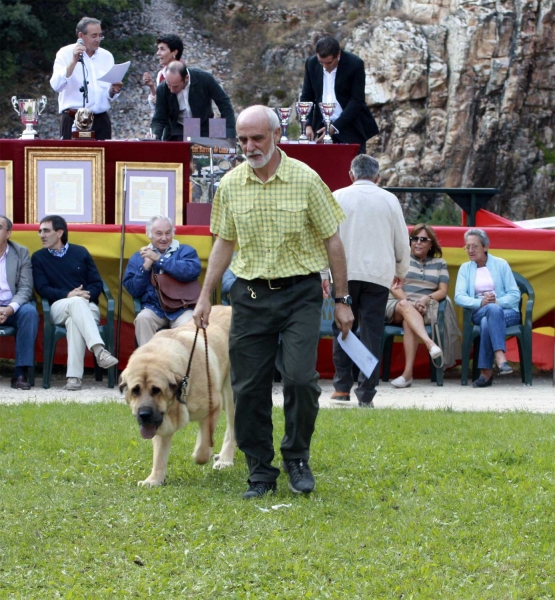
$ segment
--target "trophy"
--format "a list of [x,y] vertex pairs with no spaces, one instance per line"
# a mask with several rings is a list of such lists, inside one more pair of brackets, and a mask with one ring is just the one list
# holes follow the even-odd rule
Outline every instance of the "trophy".
[[43,95],[41,99],[20,99],[18,100],[16,96],[12,96],[11,101],[15,111],[20,116],[21,122],[27,127],[21,135],[21,139],[34,139],[37,137],[37,133],[32,126],[38,124],[38,117],[42,114],[47,103],[47,98]]
[[331,138],[330,131],[331,122],[330,119],[336,106],[336,103],[327,103],[321,102],[319,105],[325,124],[325,134],[323,140],[324,143],[333,143],[332,136]]
[[287,142],[289,141],[287,135],[287,131],[289,120],[292,110],[291,108],[275,108],[276,112],[280,120],[282,134],[280,139],[280,143]]
[[299,143],[305,143],[310,142],[306,134],[307,118],[308,115],[312,109],[313,105],[313,102],[297,102],[296,107],[297,113],[299,117],[301,125],[301,134],[299,138]]
[[72,139],[95,139],[95,132],[91,130],[92,128],[94,118],[94,114],[89,108],[81,108],[76,111],[74,119],[75,130],[72,131]]

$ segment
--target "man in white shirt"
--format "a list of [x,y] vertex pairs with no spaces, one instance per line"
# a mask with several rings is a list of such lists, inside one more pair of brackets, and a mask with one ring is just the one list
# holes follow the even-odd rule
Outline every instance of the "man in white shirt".
[[335,143],[355,143],[360,145],[360,153],[366,153],[366,141],[379,133],[378,127],[365,101],[365,74],[364,63],[357,55],[341,50],[337,40],[329,35],[318,40],[316,47],[316,55],[308,58],[305,64],[305,74],[300,101],[316,103],[308,117],[307,137],[322,143],[325,132],[323,119],[318,103],[323,102],[337,104],[331,119],[332,124],[330,132]]
[[[123,86],[121,82],[111,84],[98,80],[114,66],[113,54],[99,47],[102,37],[101,23],[98,19],[83,17],[76,26],[78,42],[64,47],[57,52],[50,84],[54,91],[59,92],[58,103],[61,116],[60,129],[61,139],[71,139],[75,114],[78,109],[84,107],[92,111],[94,115],[92,129],[95,133],[95,139],[100,140],[111,139],[111,122],[107,111],[110,109],[112,100],[117,97]],[[88,98],[83,104],[84,82],[85,78]]]
[[[358,334],[363,344],[379,359],[386,307],[390,287],[402,286],[410,263],[410,254],[408,233],[399,201],[394,195],[378,186],[379,174],[379,162],[368,155],[360,155],[353,159],[349,173],[353,184],[332,193],[346,215],[346,220],[339,225],[339,235],[344,246],[347,264],[349,294],[352,299],[352,310],[356,320],[351,331]],[[333,360],[336,371],[333,380],[335,391],[331,398],[335,400],[350,400],[350,390],[353,385],[353,363],[337,342],[338,329],[334,326]],[[355,392],[360,407],[373,407],[373,400],[379,379],[379,364],[369,379],[360,372]]]
[[229,97],[211,74],[198,68],[189,68],[182,62],[174,61],[167,66],[165,81],[158,86],[155,112],[152,121],[151,128],[158,139],[172,141],[183,141],[183,118],[200,118],[200,133],[202,137],[209,137],[209,119],[214,117],[212,102],[216,104],[221,115],[226,121],[226,138],[236,138],[235,117],[232,105]]

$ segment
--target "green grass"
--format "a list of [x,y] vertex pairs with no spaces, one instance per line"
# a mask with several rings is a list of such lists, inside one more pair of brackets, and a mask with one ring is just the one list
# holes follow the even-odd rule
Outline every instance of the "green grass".
[[[317,491],[307,498],[292,496],[282,473],[277,496],[246,502],[239,497],[246,488],[246,465],[240,453],[233,469],[219,472],[191,462],[197,425],[175,435],[166,486],[148,491],[135,485],[151,471],[151,444],[142,440],[127,408],[119,404],[78,405],[71,404],[0,406],[0,598],[316,598],[492,598],[555,598],[555,475],[553,469],[555,416],[523,413],[485,414],[381,410],[321,410],[313,442],[311,463],[317,480]],[[283,430],[282,410],[273,412],[277,439]],[[217,445],[221,443],[223,424],[219,423]],[[274,510],[274,504],[292,505]]]

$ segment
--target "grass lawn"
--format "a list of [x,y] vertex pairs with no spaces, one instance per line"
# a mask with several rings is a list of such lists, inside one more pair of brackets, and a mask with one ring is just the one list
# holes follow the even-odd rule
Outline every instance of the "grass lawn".
[[[175,435],[166,486],[150,490],[136,487],[151,471],[151,444],[141,439],[128,407],[115,403],[87,405],[67,404],[0,406],[0,598],[267,598],[286,599],[361,598],[502,599],[555,598],[555,474],[553,469],[555,416],[521,413],[458,413],[450,411],[321,410],[313,442],[311,462],[318,489],[309,497],[296,497],[288,490],[284,473],[278,480],[278,494],[259,501],[242,501],[247,475],[244,457],[239,452],[235,468],[219,472],[191,461],[197,425]],[[283,431],[283,411],[274,410],[276,440]],[[223,421],[216,432],[218,449],[223,435]]]

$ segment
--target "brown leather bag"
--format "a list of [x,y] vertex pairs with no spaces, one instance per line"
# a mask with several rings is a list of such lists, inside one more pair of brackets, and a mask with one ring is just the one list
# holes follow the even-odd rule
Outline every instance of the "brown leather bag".
[[175,312],[195,304],[199,298],[201,287],[198,279],[188,282],[182,282],[165,273],[161,274],[156,274],[152,269],[151,274],[151,282],[156,290],[161,308],[166,312]]

